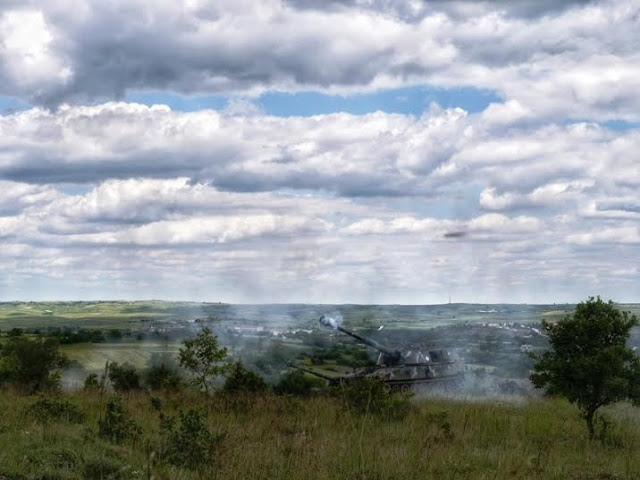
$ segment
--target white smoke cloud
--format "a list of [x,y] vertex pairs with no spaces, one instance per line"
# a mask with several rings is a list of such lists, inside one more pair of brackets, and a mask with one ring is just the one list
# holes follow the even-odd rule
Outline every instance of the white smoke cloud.
[[334,329],[334,330],[338,328],[340,322],[332,317],[326,315],[322,315],[319,320],[319,323],[324,326]]

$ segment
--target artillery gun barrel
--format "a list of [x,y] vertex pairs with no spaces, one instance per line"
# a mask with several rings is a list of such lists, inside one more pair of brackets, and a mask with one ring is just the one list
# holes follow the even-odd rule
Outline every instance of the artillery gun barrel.
[[292,363],[287,364],[293,368],[301,371],[310,374],[328,381],[332,381],[335,379],[331,377],[312,370],[296,365]]
[[377,342],[371,339],[362,336],[356,333],[341,326],[337,326],[337,330],[338,330],[354,338],[359,341],[376,349],[381,352],[385,355],[391,358],[397,358],[401,357],[400,352],[391,350],[383,346]]
[[402,363],[404,360],[400,351],[389,349],[369,338],[360,335],[339,325],[337,321],[330,317],[323,315],[318,321],[323,325],[338,330],[354,338],[360,342],[372,347],[381,352],[381,356],[378,361],[379,364],[390,365],[396,365]]

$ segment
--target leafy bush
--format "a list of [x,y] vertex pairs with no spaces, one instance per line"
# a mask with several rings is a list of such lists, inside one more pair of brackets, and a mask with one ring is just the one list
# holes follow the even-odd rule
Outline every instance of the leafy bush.
[[178,390],[182,384],[182,379],[177,369],[168,364],[163,362],[158,364],[153,365],[146,370],[145,375],[145,384],[152,390]]
[[127,467],[115,459],[104,457],[99,457],[86,460],[83,467],[83,474],[82,478],[86,480],[116,480],[128,478],[126,474]]
[[98,423],[99,431],[99,436],[110,440],[115,443],[119,443],[130,438],[137,437],[141,431],[140,427],[137,425],[123,407],[120,399],[116,397],[107,400],[104,418],[99,419]]
[[111,340],[119,340],[123,338],[123,334],[121,330],[116,328],[117,329],[111,329],[107,331],[107,337]]
[[9,337],[16,337],[21,336],[24,332],[25,331],[21,328],[15,327],[10,330],[9,331],[7,334]]
[[375,378],[363,378],[348,382],[344,382],[339,386],[334,388],[334,393],[342,398],[346,408],[359,414],[370,414],[382,416],[391,419],[401,419],[407,416],[411,409],[411,403],[412,393],[408,392],[392,392],[388,385]]
[[227,393],[253,393],[268,391],[268,385],[261,376],[249,370],[245,369],[242,363],[238,361],[232,365],[226,376],[226,379],[222,390]]
[[84,389],[87,390],[98,390],[100,387],[100,383],[98,375],[95,373],[90,373],[86,378],[84,384]]
[[298,370],[291,370],[283,375],[274,387],[274,393],[281,395],[287,395],[306,396],[310,394],[313,389],[325,387],[325,383],[322,379],[310,377]]
[[101,330],[97,329],[72,329],[68,330],[64,329],[59,333],[60,344],[93,343],[102,343],[106,341],[104,334]]
[[75,424],[79,424],[83,422],[85,418],[84,414],[77,406],[66,399],[58,396],[51,397],[47,396],[43,396],[30,405],[28,410],[31,415],[41,422],[57,421]]
[[24,479],[35,480],[63,480],[71,478],[70,474],[75,473],[80,457],[76,451],[72,448],[52,442],[39,442],[30,444],[22,453],[22,457],[20,463],[15,466],[21,468],[19,473],[26,473],[28,476],[17,475],[13,472],[8,472],[6,477],[0,473],[0,479],[5,480],[11,479],[12,480]]
[[31,338],[24,336],[10,337],[0,351],[0,380],[8,382],[29,393],[33,393],[44,390],[50,390],[59,388],[60,376],[58,369],[64,366],[67,362],[67,358],[58,351],[59,344],[57,340],[52,338]]
[[189,469],[196,469],[204,465],[210,465],[214,459],[214,448],[225,438],[224,434],[213,434],[206,425],[206,416],[203,411],[196,409],[190,409],[186,412],[181,411],[179,415],[179,424],[175,426],[175,420],[163,421],[162,427],[166,436],[165,458],[172,465]]
[[134,366],[126,363],[120,366],[119,364],[115,362],[109,365],[108,377],[112,384],[113,388],[117,391],[124,392],[134,390],[140,388],[140,377]]

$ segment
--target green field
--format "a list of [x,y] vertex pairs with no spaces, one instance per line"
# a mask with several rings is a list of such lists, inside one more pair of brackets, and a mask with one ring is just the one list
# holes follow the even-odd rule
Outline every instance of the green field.
[[193,406],[207,411],[207,424],[212,431],[223,434],[222,440],[213,447],[213,460],[197,472],[171,466],[162,455],[158,415],[150,405],[150,394],[142,393],[124,396],[124,404],[133,421],[141,427],[140,437],[115,445],[97,435],[97,424],[106,400],[97,394],[78,393],[68,397],[87,416],[81,424],[73,425],[54,420],[41,423],[31,414],[34,397],[20,397],[6,391],[0,393],[0,479],[154,479],[158,480],[219,479],[407,479],[430,478],[479,480],[484,479],[631,480],[640,478],[640,428],[637,411],[621,404],[607,409],[608,429],[604,436],[591,443],[586,439],[586,430],[575,409],[564,401],[540,400],[518,405],[499,403],[467,403],[452,401],[416,401],[407,418],[394,421],[346,410],[339,398],[322,397],[305,399],[273,396],[229,397],[218,395],[208,398],[188,392],[158,396],[167,415]]
[[95,371],[103,369],[107,361],[111,362],[128,363],[136,367],[141,369],[146,367],[153,354],[165,354],[176,355],[180,347],[179,343],[132,342],[130,342],[132,343],[124,342],[120,343],[90,344],[63,345],[61,350],[70,360],[75,361],[82,365],[87,371]]
[[192,320],[198,318],[214,318],[222,322],[233,322],[282,328],[291,326],[306,327],[313,325],[320,315],[326,313],[342,315],[347,323],[363,327],[385,325],[389,328],[420,328],[464,322],[508,321],[517,322],[539,321],[542,316],[559,316],[571,310],[572,306],[568,305],[561,308],[553,305],[487,305],[457,304],[426,306],[369,305],[234,305],[215,303],[144,301],[126,302],[122,301],[78,302],[0,302],[0,329],[22,328],[71,327],[75,326],[105,328],[134,328],[146,321],[166,322]]
[[151,320],[164,321],[181,318],[199,310],[199,304],[175,302],[149,301],[138,301],[134,302],[10,302],[0,303],[0,329],[7,330],[13,328],[36,328],[81,326],[87,328],[134,328],[140,325],[140,321],[147,321]]
[[[354,327],[377,328],[383,324],[385,328],[420,329],[464,323],[503,322],[527,323],[538,322],[543,318],[555,320],[572,311],[574,305],[454,304],[414,306],[392,305],[335,305],[293,304],[237,305],[217,303],[146,301],[108,301],[78,302],[0,302],[0,331],[16,328],[78,327],[93,328],[143,328],[147,322],[167,323],[192,321],[196,319],[214,319],[219,323],[251,325],[273,328],[304,328],[315,327],[317,320],[321,314],[340,315],[345,323]],[[618,308],[640,315],[640,304],[619,304]]]

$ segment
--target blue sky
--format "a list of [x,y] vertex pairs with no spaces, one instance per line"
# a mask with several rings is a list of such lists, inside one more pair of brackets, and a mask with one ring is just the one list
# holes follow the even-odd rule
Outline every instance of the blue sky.
[[628,0],[529,2],[384,2],[270,0],[170,2],[62,0],[55,2],[5,3],[0,9],[0,237],[0,300],[151,298],[240,302],[410,303],[477,302],[574,302],[596,294],[619,301],[639,301],[640,175],[637,159],[640,143],[640,57],[640,7]]
[[[471,87],[456,87],[448,88],[423,85],[364,93],[336,95],[313,91],[297,92],[266,92],[254,98],[219,95],[182,95],[171,92],[159,91],[132,91],[125,96],[124,101],[149,105],[160,104],[169,106],[172,110],[190,112],[206,109],[222,110],[235,101],[245,101],[254,105],[267,115],[280,116],[308,116],[344,112],[360,115],[377,111],[415,115],[419,116],[434,103],[443,108],[451,108],[460,107],[471,113],[482,111],[491,103],[501,101],[495,92]],[[0,97],[0,112],[17,111],[31,108],[29,104],[16,98],[8,97]]]

